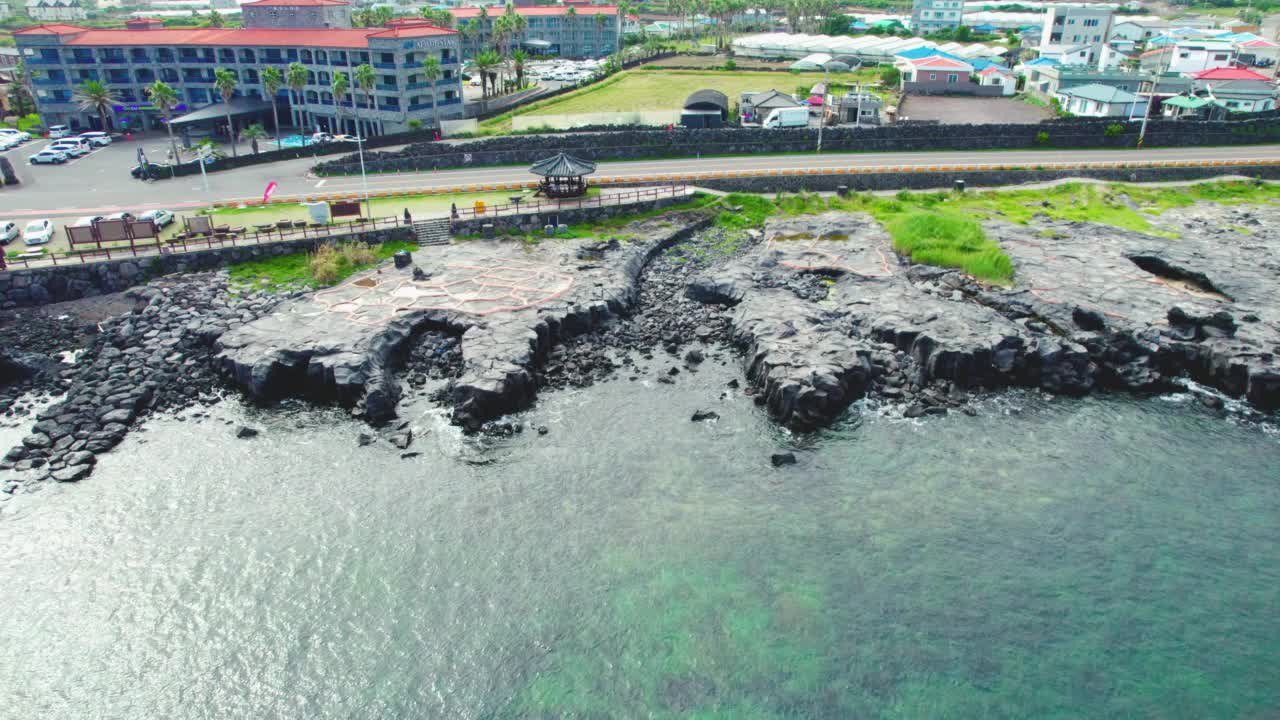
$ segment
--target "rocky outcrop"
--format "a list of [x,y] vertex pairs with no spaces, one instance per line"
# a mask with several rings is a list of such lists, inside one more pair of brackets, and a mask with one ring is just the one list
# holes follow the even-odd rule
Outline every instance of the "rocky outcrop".
[[708,220],[702,213],[685,213],[634,223],[618,230],[612,241],[583,249],[582,243],[549,239],[533,247],[507,240],[471,240],[415,253],[415,266],[401,269],[385,268],[355,276],[334,289],[294,300],[268,316],[226,333],[218,341],[222,366],[253,397],[268,398],[297,395],[335,401],[376,422],[394,417],[400,384],[395,374],[412,337],[425,330],[445,331],[461,337],[461,372],[448,392],[455,422],[473,431],[492,419],[528,406],[537,393],[536,372],[554,344],[597,328],[635,304],[637,278],[654,254]]
[[[690,283],[689,297],[734,306],[733,337],[746,351],[745,372],[778,422],[803,431],[827,424],[866,391],[904,402],[917,411],[960,406],[970,390],[1016,385],[1039,387],[1054,393],[1081,394],[1099,386],[1145,391],[1166,389],[1188,376],[1268,410],[1280,403],[1276,353],[1280,350],[1280,320],[1273,309],[1280,238],[1230,243],[1208,234],[1176,242],[1099,225],[1045,226],[1035,232],[1019,226],[991,224],[988,228],[1013,258],[1018,277],[1013,287],[985,286],[956,271],[912,265],[895,255],[886,232],[868,216],[833,213],[771,220],[755,251]],[[1260,234],[1280,225],[1280,212],[1259,210],[1276,223],[1261,222]]]

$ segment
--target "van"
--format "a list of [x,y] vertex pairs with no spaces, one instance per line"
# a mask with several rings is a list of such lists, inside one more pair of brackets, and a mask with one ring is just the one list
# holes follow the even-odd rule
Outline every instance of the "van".
[[54,125],[49,128],[49,139],[59,139],[68,137],[70,134],[70,130],[68,126],[64,125]]
[[768,115],[763,124],[763,128],[800,128],[807,127],[809,122],[809,110],[805,107],[790,107],[786,108],[776,108]]
[[83,143],[76,139],[70,137],[57,140],[50,144],[48,148],[63,152],[72,157],[79,157],[88,154],[89,150],[87,143]]

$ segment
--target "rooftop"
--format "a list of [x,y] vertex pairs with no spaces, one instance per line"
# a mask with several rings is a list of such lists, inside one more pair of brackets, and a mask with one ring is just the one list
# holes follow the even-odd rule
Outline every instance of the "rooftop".
[[[577,16],[588,17],[598,14],[605,15],[617,15],[618,10],[616,6],[600,5],[602,6],[547,6],[514,7],[515,14],[526,17],[559,16],[566,15],[571,7]],[[448,9],[455,18],[466,19],[480,17],[481,8],[475,7],[461,7]],[[495,18],[504,12],[501,8],[495,8],[488,11],[488,17]]]
[[[62,45],[73,47],[160,46],[256,46],[366,49],[371,39],[388,39],[411,38],[456,34],[452,31],[423,23],[386,27],[350,29],[186,28],[119,29],[90,29],[58,24],[36,26],[13,32],[14,36],[35,35],[57,35],[63,37]],[[260,0],[260,2],[281,2],[294,0]]]
[[299,6],[303,7],[320,6],[344,6],[350,4],[345,0],[256,0],[252,2],[242,3],[242,6],[262,7],[279,6]]
[[1131,103],[1140,101],[1139,97],[1132,93],[1112,87],[1095,83],[1091,83],[1061,91],[1061,94],[1104,103]]
[[1222,67],[1224,68],[1216,68],[1196,73],[1192,76],[1197,80],[1213,80],[1217,81],[1228,80],[1256,80],[1269,82],[1272,79],[1267,76],[1247,69]]

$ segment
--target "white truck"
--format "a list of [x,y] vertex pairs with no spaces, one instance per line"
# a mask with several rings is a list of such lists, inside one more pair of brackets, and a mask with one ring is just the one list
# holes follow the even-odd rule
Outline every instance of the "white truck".
[[809,122],[809,110],[805,107],[791,107],[787,108],[777,108],[771,111],[763,123],[763,128],[790,128],[807,127]]

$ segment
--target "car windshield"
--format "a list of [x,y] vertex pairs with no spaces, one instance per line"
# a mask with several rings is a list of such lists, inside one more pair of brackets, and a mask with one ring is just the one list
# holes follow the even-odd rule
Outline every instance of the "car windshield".
[[40,221],[33,221],[28,224],[26,228],[26,232],[38,232],[43,230],[45,225]]

